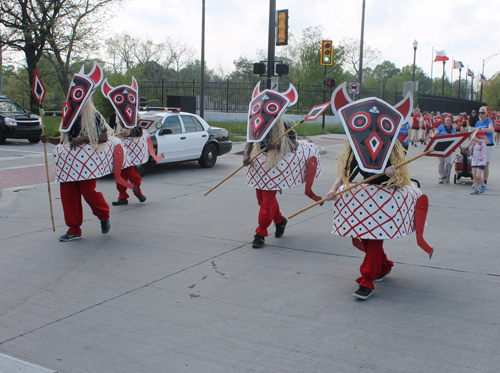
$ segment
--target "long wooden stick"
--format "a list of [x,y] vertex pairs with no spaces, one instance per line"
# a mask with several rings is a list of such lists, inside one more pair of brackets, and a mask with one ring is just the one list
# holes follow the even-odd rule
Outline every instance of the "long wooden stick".
[[[204,194],[204,196],[206,196],[223,183],[233,176],[244,167],[245,167],[245,165],[241,165],[241,166],[217,184]],[[278,142],[282,138],[294,129],[301,124],[305,122],[308,117],[307,115],[305,118],[295,125],[282,134],[282,135],[272,142],[272,144],[274,144]],[[263,149],[253,157],[249,161],[252,162],[260,155],[267,150],[267,146]]]
[[[49,201],[53,231],[55,232],[55,227],[53,209],[51,193],[50,180],[48,164],[48,160],[46,143],[44,143],[44,150],[45,160],[46,172],[48,191],[49,197]],[[45,134],[44,130],[43,117],[43,112],[42,105],[40,105],[40,110],[42,110],[41,117],[42,134]]]
[[[335,197],[348,191],[359,186],[377,178],[384,174],[377,174],[370,177],[348,187],[334,194],[333,197]],[[407,164],[413,161],[434,151],[434,148],[424,152],[418,155],[413,157],[398,165],[394,166],[395,169],[398,169]],[[313,207],[326,201],[326,198],[324,198],[300,210],[293,214],[288,217],[290,219],[303,212]]]

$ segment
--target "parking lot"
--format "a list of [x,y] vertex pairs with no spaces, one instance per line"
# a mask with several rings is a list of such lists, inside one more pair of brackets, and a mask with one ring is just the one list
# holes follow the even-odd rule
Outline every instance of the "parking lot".
[[[0,207],[2,244],[0,250],[0,354],[0,372],[13,365],[20,372],[263,372],[497,372],[500,361],[499,291],[500,279],[498,237],[500,182],[500,149],[494,151],[487,193],[471,197],[471,183],[438,184],[437,160],[426,156],[411,164],[410,176],[419,180],[431,203],[424,238],[436,250],[431,260],[416,244],[415,234],[385,243],[387,256],[396,263],[392,273],[376,286],[373,296],[365,302],[352,297],[363,254],[352,246],[350,239],[331,235],[332,203],[313,208],[289,220],[284,237],[277,239],[271,234],[262,250],[252,249],[251,243],[257,222],[258,208],[254,190],[246,186],[243,170],[206,197],[204,193],[241,165],[242,144],[235,144],[230,154],[220,157],[213,169],[201,169],[197,162],[160,165],[144,175],[142,189],[148,200],[142,204],[132,197],[127,206],[111,207],[111,232],[102,236],[98,221],[84,202],[83,239],[64,243],[56,239],[66,231],[57,184],[52,185],[56,232],[52,232],[43,155],[43,144],[8,143],[0,148]],[[336,179],[336,155],[345,137],[341,135],[322,135],[311,139],[326,150],[321,159],[322,173],[313,186],[315,193],[324,196]],[[285,217],[312,203],[300,186],[277,196]],[[96,183],[110,205],[118,196],[113,178],[107,176]],[[424,148],[410,148],[413,156]]]

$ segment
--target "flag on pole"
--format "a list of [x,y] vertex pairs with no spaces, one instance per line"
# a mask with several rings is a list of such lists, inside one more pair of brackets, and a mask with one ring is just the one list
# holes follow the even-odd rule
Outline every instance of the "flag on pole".
[[46,91],[46,90],[42,81],[36,69],[35,68],[34,75],[33,89],[32,91],[40,106],[41,105],[42,105]]
[[446,55],[446,52],[444,50],[438,51],[436,49],[436,56],[434,60],[434,62],[444,61],[443,62],[450,60],[449,59]]
[[488,87],[490,84],[488,80],[487,80],[483,74],[478,75],[480,76],[479,82],[480,81],[482,83],[486,84]]
[[467,75],[472,78],[476,77],[474,76],[474,72],[472,70],[468,69],[468,71]]
[[453,69],[457,69],[461,70],[464,66],[462,62],[460,61],[456,61],[455,59]]

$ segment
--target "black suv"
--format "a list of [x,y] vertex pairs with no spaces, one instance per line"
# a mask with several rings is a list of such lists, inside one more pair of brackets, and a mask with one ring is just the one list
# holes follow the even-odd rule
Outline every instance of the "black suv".
[[38,115],[31,114],[15,102],[9,99],[5,95],[0,95],[0,145],[5,143],[6,138],[28,139],[30,143],[37,143],[40,141],[42,132],[41,119]]

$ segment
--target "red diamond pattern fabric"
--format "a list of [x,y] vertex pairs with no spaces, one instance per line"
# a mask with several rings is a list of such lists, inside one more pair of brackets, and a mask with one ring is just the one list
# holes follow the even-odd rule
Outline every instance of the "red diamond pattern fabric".
[[125,164],[124,168],[143,164],[147,162],[149,158],[148,144],[147,141],[149,134],[145,131],[143,131],[143,135],[140,137],[127,137],[122,139],[122,143],[126,154],[125,160]]
[[306,141],[297,141],[298,146],[296,151],[287,153],[278,163],[275,167],[265,170],[265,163],[267,155],[264,153],[258,156],[251,165],[247,167],[247,185],[253,188],[264,190],[281,190],[290,189],[306,182],[306,175],[307,161],[313,156],[317,158],[318,164],[315,177],[317,178],[321,173],[320,158],[319,148],[313,143]]
[[116,145],[121,143],[119,139],[115,137],[109,137],[107,142],[96,147],[90,144],[80,146],[73,150],[67,145],[60,144],[55,147],[53,152],[55,160],[55,166],[56,182],[68,182],[93,179],[102,177],[113,172],[114,168],[113,156],[113,152]]
[[340,195],[334,203],[333,210],[333,234],[341,236],[355,237],[362,239],[377,239],[382,240],[402,237],[411,233],[415,230],[414,211],[417,198],[422,194],[419,188],[413,184],[403,188],[390,188],[383,186],[366,184]]

